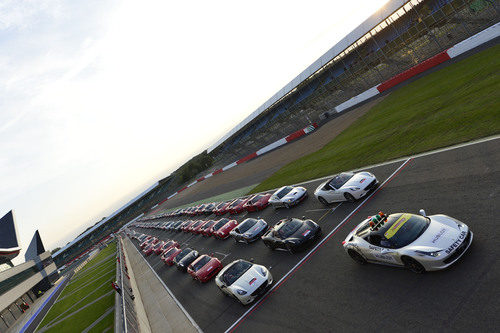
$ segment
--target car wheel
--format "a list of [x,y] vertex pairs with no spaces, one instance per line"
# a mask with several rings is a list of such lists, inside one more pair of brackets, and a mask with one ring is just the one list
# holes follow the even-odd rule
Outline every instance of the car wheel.
[[274,250],[276,249],[276,245],[269,243],[265,243],[265,244],[269,249]]
[[426,271],[423,265],[421,264],[416,260],[412,258],[408,257],[403,257],[402,260],[406,268],[407,268],[413,272],[419,274],[425,273]]
[[318,199],[320,202],[322,204],[326,206],[328,205],[328,202],[322,197],[318,197]]
[[349,202],[355,202],[355,200],[354,196],[349,193],[344,193],[344,195],[345,199]]
[[349,248],[348,253],[353,260],[358,263],[364,265],[362,264],[366,264],[366,259],[360,254],[357,251],[350,249]]

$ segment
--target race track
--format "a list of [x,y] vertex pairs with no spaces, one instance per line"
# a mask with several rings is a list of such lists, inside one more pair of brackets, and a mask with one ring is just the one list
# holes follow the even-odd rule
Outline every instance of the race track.
[[[325,208],[311,195],[321,180],[304,184],[311,196],[298,206],[288,210],[275,210],[269,207],[259,213],[235,215],[235,219],[260,216],[271,225],[286,217],[308,217],[319,223],[323,230],[323,236],[318,245],[298,254],[268,250],[260,240],[251,244],[236,244],[230,239],[222,241],[197,235],[152,229],[135,229],[141,232],[154,235],[164,240],[175,239],[184,247],[188,246],[203,253],[213,253],[226,264],[238,258],[251,259],[270,268],[275,281],[271,290],[253,304],[244,307],[220,292],[213,281],[202,284],[193,281],[189,275],[167,266],[155,255],[146,258],[149,263],[204,332],[219,332],[234,330],[246,332],[324,331],[474,331],[494,331],[499,325],[500,302],[497,297],[500,274],[496,252],[500,245],[498,228],[495,224],[499,221],[500,142],[498,138],[492,140],[366,169],[376,175],[382,185],[368,197],[355,203],[344,203]],[[403,211],[416,213],[423,207],[429,215],[441,213],[456,217],[469,225],[474,233],[474,240],[468,252],[453,266],[443,271],[418,275],[403,269],[371,264],[360,266],[350,259],[341,246],[342,241],[352,228],[365,217],[381,210],[389,214]]]

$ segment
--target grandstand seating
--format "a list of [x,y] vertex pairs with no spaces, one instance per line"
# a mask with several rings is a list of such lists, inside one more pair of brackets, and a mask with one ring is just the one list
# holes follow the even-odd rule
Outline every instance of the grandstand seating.
[[309,123],[318,121],[320,114],[383,81],[405,70],[498,21],[499,20],[498,1],[488,0],[432,0],[421,2],[406,10],[403,15],[395,14],[385,21],[390,24],[377,29],[377,33],[369,36],[353,50],[342,58],[332,61],[323,73],[305,83],[283,102],[265,111],[265,115],[248,125],[234,137],[226,141],[216,153],[215,159],[219,166],[236,160],[305,126]]

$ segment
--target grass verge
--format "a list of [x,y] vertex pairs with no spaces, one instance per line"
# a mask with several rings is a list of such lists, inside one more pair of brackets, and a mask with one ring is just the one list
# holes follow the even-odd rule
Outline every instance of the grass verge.
[[253,193],[324,176],[331,174],[451,145],[500,133],[500,49],[500,45],[496,45],[433,73],[427,75],[393,92],[333,140],[319,150],[287,164],[252,190]]

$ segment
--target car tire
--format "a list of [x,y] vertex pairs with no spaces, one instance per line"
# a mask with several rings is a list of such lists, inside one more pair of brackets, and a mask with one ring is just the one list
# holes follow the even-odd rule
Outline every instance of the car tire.
[[352,194],[348,193],[344,193],[344,195],[345,199],[349,202],[355,202],[356,200]]
[[366,264],[366,259],[360,254],[357,251],[350,249],[348,251],[349,256],[356,262],[359,264],[363,265]]
[[328,205],[328,202],[322,197],[318,197],[318,199],[320,202],[322,204],[326,206]]
[[410,257],[404,257],[402,258],[401,258],[406,268],[417,274],[422,274],[426,272],[426,271],[423,265],[421,264],[416,260]]
[[269,243],[266,242],[265,244],[267,248],[268,247],[270,250],[274,250],[276,249],[276,245]]

